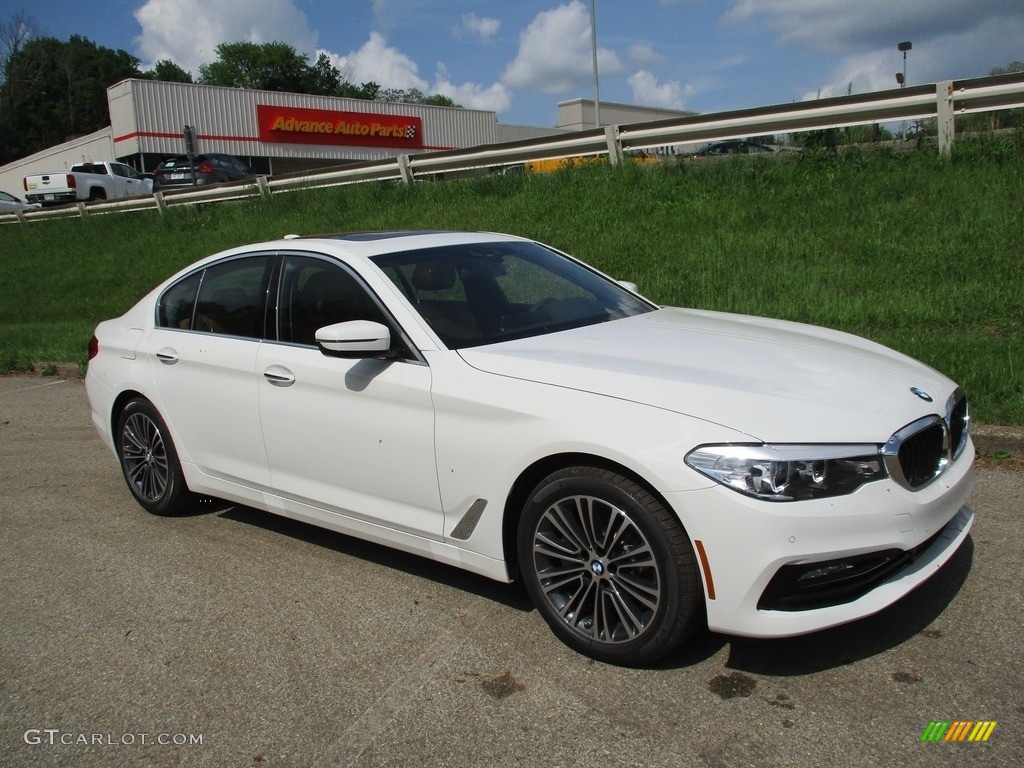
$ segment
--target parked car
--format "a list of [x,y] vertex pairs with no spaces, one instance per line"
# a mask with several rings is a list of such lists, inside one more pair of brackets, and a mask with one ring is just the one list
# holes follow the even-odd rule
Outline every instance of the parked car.
[[142,507],[159,516],[187,511],[198,494],[254,507],[413,553],[501,581],[522,579],[539,612],[561,640],[581,653],[613,663],[646,664],[670,652],[700,628],[755,637],[791,636],[875,614],[929,579],[963,544],[974,519],[966,504],[974,479],[967,399],[954,382],[927,366],[865,339],[809,325],[690,309],[664,308],[556,249],[510,235],[388,231],[245,245],[207,258],[170,277],[120,318],[100,323],[91,342],[86,383],[94,425],[119,461],[130,492]]
[[706,145],[690,155],[691,159],[700,159],[708,157],[714,157],[751,154],[768,154],[773,153],[777,150],[772,146],[751,140],[728,140],[711,143]]
[[27,200],[32,203],[39,203],[46,206],[75,202],[113,199],[151,194],[153,190],[153,180],[125,163],[102,161],[74,164],[69,171],[50,172],[25,176],[23,182]]
[[0,214],[13,213],[19,211],[34,210],[38,210],[40,206],[29,203],[23,201],[19,198],[6,192],[0,191]]
[[193,169],[195,185],[205,185],[253,178],[256,174],[251,168],[239,159],[231,155],[219,153],[207,153],[193,156],[193,162],[190,166],[187,156],[175,156],[164,159],[154,171],[154,191],[164,191],[189,187],[193,186]]

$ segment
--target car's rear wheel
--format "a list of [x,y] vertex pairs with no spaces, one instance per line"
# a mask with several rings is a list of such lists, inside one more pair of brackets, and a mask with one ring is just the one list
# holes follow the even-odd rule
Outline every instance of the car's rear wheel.
[[665,506],[642,486],[616,473],[591,467],[573,467],[551,474],[538,485],[525,505],[518,532],[518,554],[525,585],[534,603],[557,636],[569,646],[592,658],[616,664],[637,665],[652,663],[675,649],[702,624],[702,588],[692,547],[685,532]]
[[116,437],[116,447],[123,474],[130,490],[140,505],[152,514],[163,515],[180,514],[194,505],[197,500],[187,488],[176,451],[165,423],[151,403],[143,398],[136,398],[129,402],[119,415]]

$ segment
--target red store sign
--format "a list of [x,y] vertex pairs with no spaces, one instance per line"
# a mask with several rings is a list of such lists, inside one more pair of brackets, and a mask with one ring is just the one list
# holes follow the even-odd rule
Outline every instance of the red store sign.
[[257,105],[257,115],[260,139],[266,142],[375,147],[424,148],[421,118],[409,116]]

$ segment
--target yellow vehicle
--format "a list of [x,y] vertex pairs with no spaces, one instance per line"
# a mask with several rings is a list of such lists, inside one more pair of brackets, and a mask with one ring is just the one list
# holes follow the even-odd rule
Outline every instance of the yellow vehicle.
[[[574,167],[591,164],[608,164],[608,157],[604,155],[589,155],[547,159],[527,162],[523,167],[528,173],[547,173],[570,167]],[[624,159],[629,162],[642,165],[657,164],[658,159],[643,149],[624,151]]]

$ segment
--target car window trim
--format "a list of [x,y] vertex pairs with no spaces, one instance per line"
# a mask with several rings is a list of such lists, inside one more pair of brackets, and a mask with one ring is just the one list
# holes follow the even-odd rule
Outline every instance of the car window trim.
[[[249,253],[237,254],[207,263],[179,277],[163,289],[154,304],[153,319],[153,329],[197,334],[208,337],[243,340],[262,343],[267,341],[267,319],[270,289],[274,285],[279,266],[278,254],[273,251],[255,251]],[[257,337],[195,330],[196,314],[200,295],[206,279],[208,269],[233,261],[256,257],[269,257],[271,262],[270,267],[270,275],[267,279],[267,288],[261,300],[263,313],[263,319],[261,336]],[[189,322],[190,328],[178,328],[160,324],[160,309],[163,305],[164,298],[170,290],[200,272],[199,284],[196,289],[196,296]]]
[[275,284],[273,288],[274,296],[272,301],[268,295],[268,311],[267,330],[273,329],[273,334],[265,333],[264,341],[271,344],[308,349],[318,349],[316,345],[305,344],[298,342],[282,341],[277,338],[279,329],[278,317],[280,312],[282,283],[285,259],[289,257],[309,257],[329,264],[346,272],[364,290],[388,321],[389,331],[393,334],[397,332],[402,345],[408,353],[394,359],[394,361],[427,365],[426,359],[392,311],[359,273],[348,264],[335,256],[314,251],[300,250],[279,250],[275,253],[279,258]]

